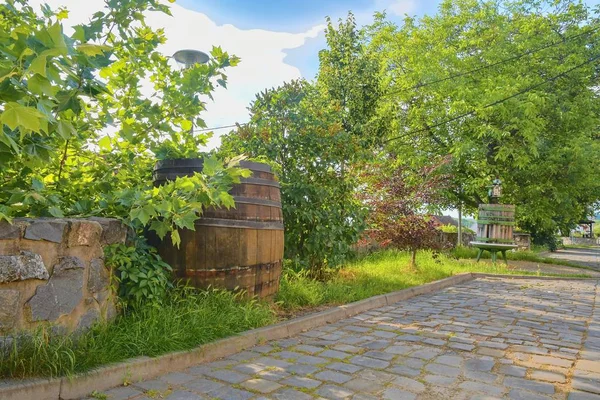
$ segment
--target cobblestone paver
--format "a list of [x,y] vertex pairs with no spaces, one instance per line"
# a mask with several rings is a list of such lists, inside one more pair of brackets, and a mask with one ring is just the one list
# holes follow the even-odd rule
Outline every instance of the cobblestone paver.
[[548,257],[565,260],[574,263],[590,267],[600,272],[600,245],[595,247],[583,248],[572,248],[545,253],[543,254]]
[[224,399],[363,399],[535,399],[600,400],[600,313],[598,281],[573,281],[489,278],[477,280],[364,313],[342,321],[306,332],[296,337],[264,344],[221,360],[165,375],[156,379],[110,390],[107,394],[110,400],[159,398],[171,400]]

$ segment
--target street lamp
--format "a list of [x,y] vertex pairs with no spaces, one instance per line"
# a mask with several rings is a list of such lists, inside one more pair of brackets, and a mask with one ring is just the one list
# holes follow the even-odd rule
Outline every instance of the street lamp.
[[[183,65],[185,69],[187,69],[197,64],[204,64],[208,62],[209,58],[208,54],[198,50],[187,49],[183,49],[176,52],[172,56],[175,61],[181,65]],[[194,124],[193,119],[191,121],[192,125],[189,132],[193,134],[193,126]]]
[[205,53],[201,51],[188,49],[178,51],[173,54],[173,58],[180,64],[184,65],[185,68],[188,68],[196,64],[206,64],[209,60],[209,56]]

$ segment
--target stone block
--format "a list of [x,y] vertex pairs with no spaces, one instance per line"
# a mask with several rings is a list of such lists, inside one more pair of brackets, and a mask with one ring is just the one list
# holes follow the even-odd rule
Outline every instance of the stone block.
[[250,390],[262,393],[269,393],[278,389],[282,387],[280,384],[266,380],[258,378],[248,380],[241,385],[242,386]]
[[81,317],[77,326],[77,330],[80,331],[84,331],[89,329],[100,317],[100,312],[94,308],[91,308]]
[[19,255],[4,255],[0,256],[0,283],[19,281],[30,279],[36,279],[47,280],[49,275],[47,270],[40,255],[27,251],[21,251]]
[[100,224],[102,229],[101,238],[101,245],[104,246],[119,243],[125,243],[127,236],[127,227],[118,220],[110,218],[91,217],[93,218],[89,218],[90,221],[94,221]]
[[543,370],[533,370],[530,375],[531,379],[544,381],[554,383],[565,383],[566,379],[565,375],[555,372]]
[[61,386],[61,379],[52,379],[48,380],[44,379],[37,379],[35,380],[28,380],[20,382],[12,382],[6,385],[0,385],[0,399],[5,400],[54,400],[59,399]]
[[48,283],[37,287],[35,295],[29,300],[28,304],[31,310],[31,316],[33,321],[53,321],[57,319],[62,315],[70,314],[83,298],[83,287],[84,263],[79,258],[73,257],[63,257],[58,265],[56,265]]
[[0,290],[0,331],[13,329],[16,319],[19,313],[19,306],[20,292],[17,290]]
[[588,371],[595,373],[600,374],[600,361],[583,360],[579,360],[576,364],[576,368],[581,370]]
[[24,224],[18,222],[10,223],[6,221],[0,221],[0,240],[18,239],[21,238],[22,234],[24,230]]
[[102,232],[102,227],[98,222],[83,220],[70,220],[69,223],[70,227],[67,242],[67,247],[84,246],[93,246],[98,244],[100,240]]
[[33,221],[30,225],[26,227],[24,239],[33,240],[43,240],[58,243],[63,242],[64,235],[68,224],[65,220],[43,219],[39,219]]
[[416,399],[417,396],[415,394],[396,388],[389,388],[384,391],[382,395],[382,399],[390,400],[401,399],[411,400],[412,399]]
[[91,260],[89,268],[89,272],[87,284],[88,291],[93,294],[97,294],[101,292],[106,290],[109,286],[110,282],[110,271],[105,267],[103,259],[96,258]]

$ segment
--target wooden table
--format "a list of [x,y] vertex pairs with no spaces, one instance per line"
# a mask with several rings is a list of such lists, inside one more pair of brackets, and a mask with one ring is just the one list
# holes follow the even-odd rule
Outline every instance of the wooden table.
[[477,262],[480,260],[481,256],[485,250],[490,251],[491,255],[492,262],[495,263],[497,258],[497,253],[500,252],[506,264],[508,264],[506,256],[506,251],[519,247],[515,244],[500,244],[496,243],[476,242],[471,242],[470,244],[478,249]]

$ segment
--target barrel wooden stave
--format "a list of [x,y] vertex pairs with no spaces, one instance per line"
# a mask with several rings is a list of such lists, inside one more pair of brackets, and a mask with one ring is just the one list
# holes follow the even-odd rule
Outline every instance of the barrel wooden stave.
[[[253,175],[249,178],[243,178],[240,184],[235,185],[230,192],[236,202],[236,208],[227,209],[211,207],[205,210],[202,218],[195,222],[195,231],[180,229],[181,245],[178,250],[167,238],[156,245],[162,258],[173,267],[176,276],[199,288],[212,287],[244,291],[248,297],[271,298],[278,292],[283,257],[283,220],[280,199],[279,185],[269,167],[264,164],[242,162],[241,167],[253,169]],[[166,177],[173,179],[172,166],[155,168],[155,179],[159,180]],[[184,173],[190,173],[183,169],[179,169]]]

